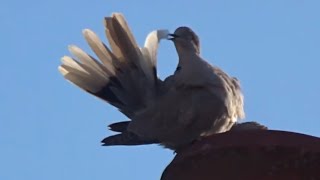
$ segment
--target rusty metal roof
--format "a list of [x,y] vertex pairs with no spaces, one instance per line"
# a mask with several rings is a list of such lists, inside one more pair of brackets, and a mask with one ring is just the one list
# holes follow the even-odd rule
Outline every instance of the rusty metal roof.
[[165,170],[162,176],[161,180],[228,180],[280,180],[296,180],[301,179],[320,180],[320,138],[292,132],[268,130],[260,130],[256,131],[247,131],[229,132],[221,134],[212,135],[194,143],[193,145],[178,153],[174,159]]

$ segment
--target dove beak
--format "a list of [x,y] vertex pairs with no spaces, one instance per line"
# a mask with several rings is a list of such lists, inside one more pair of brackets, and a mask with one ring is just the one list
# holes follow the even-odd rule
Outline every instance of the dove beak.
[[168,38],[167,39],[169,40],[173,40],[178,37],[176,34],[168,34]]

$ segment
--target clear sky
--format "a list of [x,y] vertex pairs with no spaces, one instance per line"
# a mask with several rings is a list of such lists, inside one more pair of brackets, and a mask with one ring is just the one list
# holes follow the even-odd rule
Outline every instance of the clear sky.
[[[0,94],[0,180],[19,180],[23,179],[34,180],[68,180],[109,179],[155,180],[160,178],[161,173],[174,156],[172,152],[156,145],[133,147],[100,147],[100,140],[111,134],[106,128],[109,124],[126,118],[114,108],[86,93],[64,80],[57,70],[61,57],[68,54],[67,45],[76,44],[91,53],[81,34],[82,29],[89,28],[95,31],[100,37],[104,37],[103,17],[108,16],[113,12],[123,12],[138,42],[142,45],[146,34],[155,29],[166,28],[172,31],[178,26],[185,25],[192,27],[200,37],[203,57],[241,80],[245,98],[246,120],[255,120],[275,129],[294,131],[316,136],[320,136],[319,104],[320,100],[320,19],[320,0],[221,0],[187,1],[183,0],[169,1],[140,1],[98,0],[82,1],[70,0],[66,1],[60,0],[49,1],[33,0],[23,1],[13,0],[0,2],[0,40],[1,62],[0,79],[1,83]],[[159,76],[163,78],[172,73],[176,67],[177,57],[172,42],[162,41],[159,53]]]

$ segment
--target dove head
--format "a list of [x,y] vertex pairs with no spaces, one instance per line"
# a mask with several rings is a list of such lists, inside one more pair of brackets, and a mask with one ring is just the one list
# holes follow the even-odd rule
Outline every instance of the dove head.
[[178,52],[178,53],[183,52],[194,52],[198,54],[200,54],[200,45],[198,36],[188,27],[178,27],[173,34],[170,34],[168,35],[172,37],[168,39],[173,41]]

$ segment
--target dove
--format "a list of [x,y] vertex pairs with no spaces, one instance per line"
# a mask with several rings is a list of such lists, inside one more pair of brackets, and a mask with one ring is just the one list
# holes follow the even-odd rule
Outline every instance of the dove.
[[244,100],[239,81],[235,78],[228,75],[218,67],[211,65],[200,56],[200,44],[198,36],[188,27],[178,27],[169,39],[173,41],[177,51],[179,59],[178,67],[175,73],[164,81],[164,86],[166,86],[165,92],[157,98],[157,100],[146,109],[135,116],[127,127],[128,131],[146,139],[157,139],[163,145],[171,149],[178,150],[185,147],[193,141],[205,136],[228,131],[238,120],[244,118],[245,114],[243,108]]
[[[84,36],[91,48],[98,58],[92,57],[75,45],[69,46],[69,50],[74,57],[64,56],[61,64],[59,70],[65,78],[87,92],[109,103],[130,119],[127,121],[119,122],[109,125],[110,130],[119,133],[102,139],[103,146],[126,145],[159,144],[167,148],[177,151],[186,147],[193,142],[207,136],[218,133],[228,132],[237,121],[244,118],[244,100],[239,81],[235,78],[230,76],[219,68],[210,64],[200,56],[200,44],[198,36],[188,27],[178,27],[172,35],[168,30],[157,30],[150,33],[147,37],[143,47],[139,47],[132,34],[123,15],[119,13],[115,13],[105,19],[105,30],[110,48],[102,42],[94,32],[88,29],[83,31]],[[160,80],[157,76],[157,52],[160,39],[170,39],[174,44],[179,58],[179,62],[175,73],[164,80]]]

